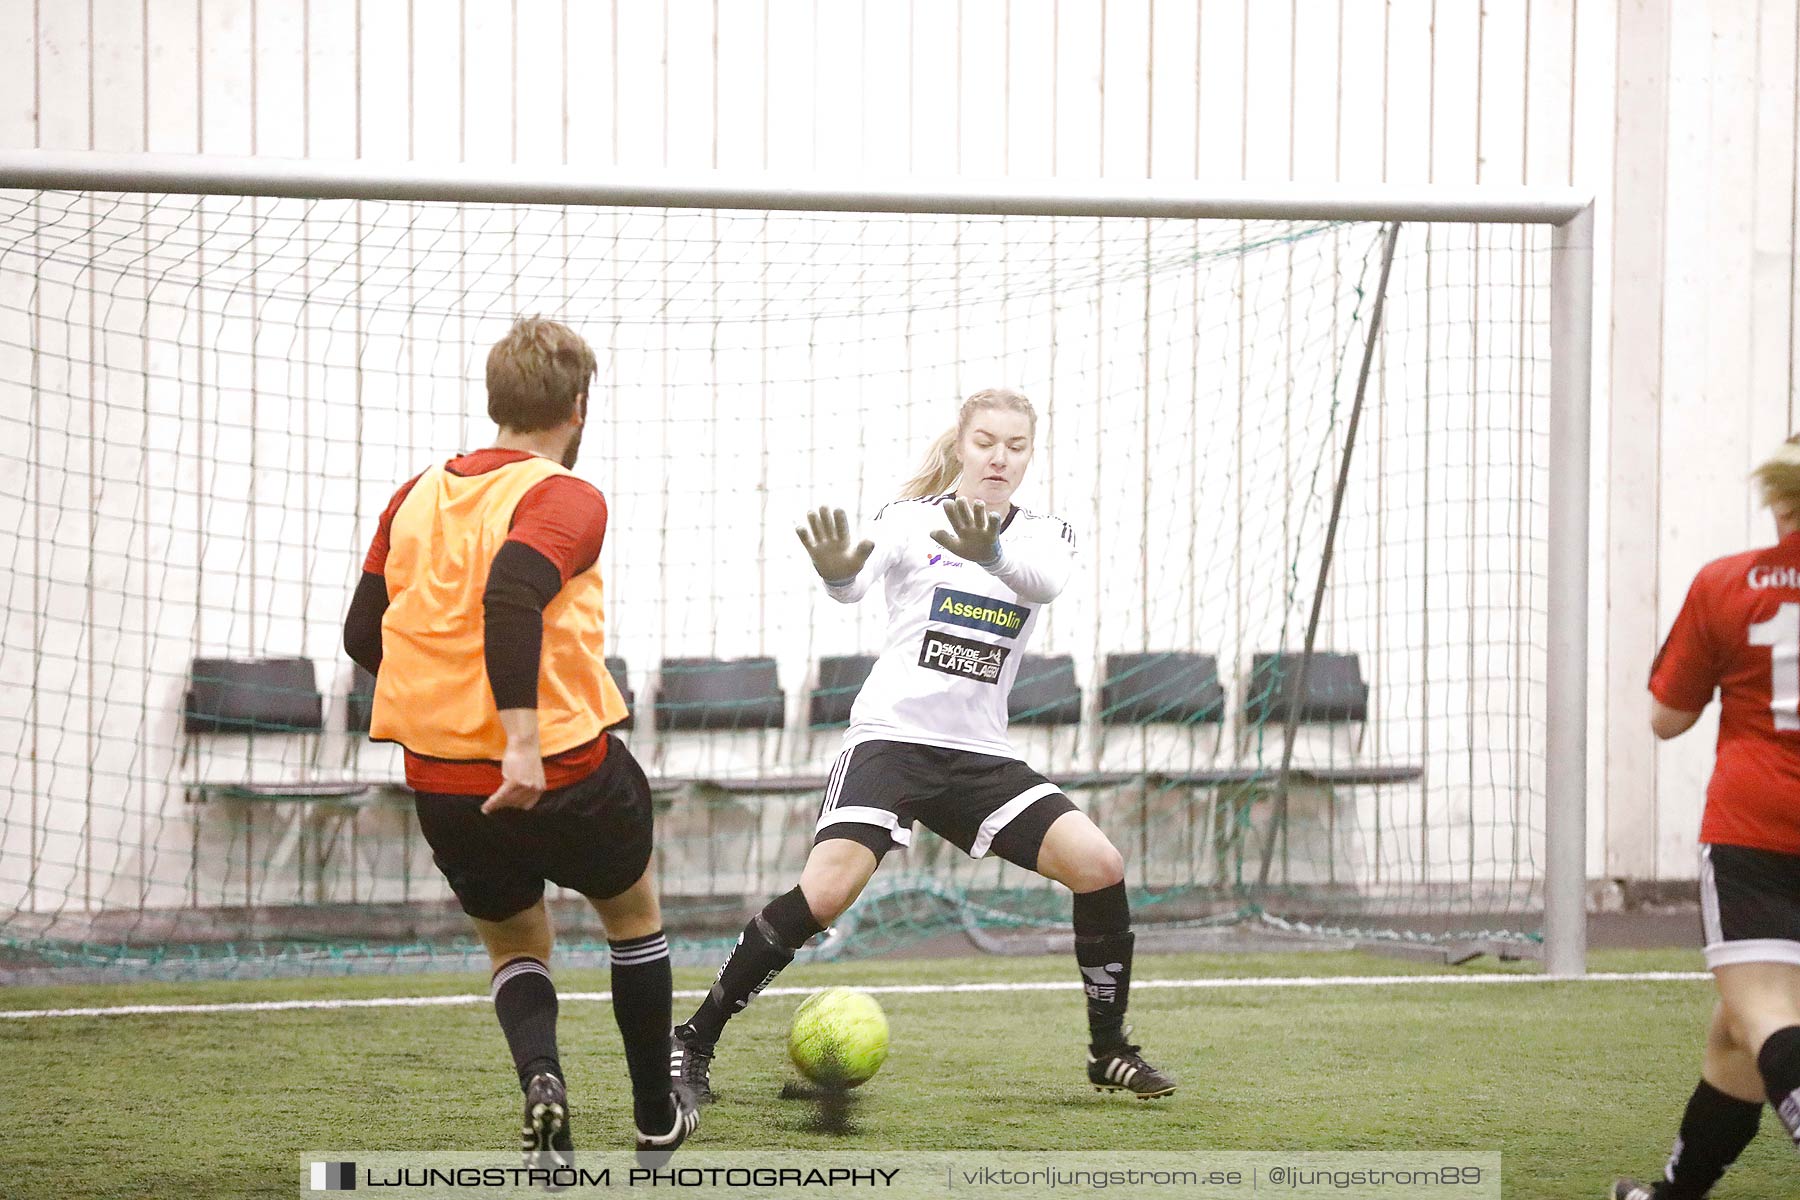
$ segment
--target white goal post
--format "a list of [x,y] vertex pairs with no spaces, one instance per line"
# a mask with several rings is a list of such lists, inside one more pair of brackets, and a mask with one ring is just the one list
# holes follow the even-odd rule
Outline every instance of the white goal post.
[[1399,223],[1500,223],[1550,227],[1547,463],[1542,777],[1544,790],[1543,939],[1547,972],[1574,977],[1585,972],[1590,467],[1594,210],[1591,195],[1561,188],[1457,188],[1333,185],[1230,186],[1202,183],[1047,183],[720,177],[701,175],[610,178],[568,170],[405,165],[20,151],[0,153],[0,189],[399,202],[958,216]]

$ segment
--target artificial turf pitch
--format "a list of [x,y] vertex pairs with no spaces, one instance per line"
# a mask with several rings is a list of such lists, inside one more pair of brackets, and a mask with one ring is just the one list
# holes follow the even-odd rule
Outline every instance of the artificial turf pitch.
[[[720,1101],[705,1110],[695,1149],[1501,1150],[1507,1198],[1600,1198],[1617,1172],[1651,1178],[1660,1168],[1699,1066],[1701,1038],[1715,993],[1706,981],[1136,990],[1130,1016],[1148,1058],[1178,1076],[1179,1093],[1153,1103],[1091,1092],[1084,1079],[1082,998],[1077,990],[881,995],[892,1029],[891,1059],[848,1109],[823,1120],[818,1103],[778,1098],[794,1075],[782,1048],[795,997],[766,996],[733,1022],[713,1070]],[[0,1020],[0,1196],[19,1197],[294,1195],[305,1150],[490,1150],[514,1145],[519,1091],[489,1004]],[[0,990],[0,1009],[485,993],[486,980],[468,975]],[[622,1054],[609,1003],[566,1000],[559,1027],[578,1148],[626,1149],[631,1126]],[[791,968],[781,987],[1068,980],[1073,965],[1057,957],[859,961]],[[1256,956],[1140,955],[1137,979],[1446,973],[1444,969],[1351,953]],[[1800,1160],[1766,1109],[1761,1135],[1715,1193],[1716,1200],[1800,1197]],[[1594,972],[1699,970],[1697,953],[1601,950],[1589,959]],[[564,992],[605,990],[604,969],[560,972]],[[678,970],[677,988],[705,988],[710,971]],[[1464,975],[1501,970],[1490,962],[1452,970]]]

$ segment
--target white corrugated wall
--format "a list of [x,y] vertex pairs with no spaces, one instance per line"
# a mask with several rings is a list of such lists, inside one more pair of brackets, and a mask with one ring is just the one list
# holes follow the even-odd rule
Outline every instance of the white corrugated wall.
[[1695,566],[1765,534],[1742,478],[1791,424],[1795,335],[1796,7],[1792,0],[1430,2],[1426,0],[1205,0],[914,0],[670,0],[667,4],[597,0],[0,0],[0,145],[580,166],[623,172],[668,168],[943,176],[1575,184],[1598,194],[1596,545],[1606,550],[1594,584],[1595,724],[1591,872],[1633,878],[1689,876],[1707,734],[1656,751],[1644,730],[1643,674]]

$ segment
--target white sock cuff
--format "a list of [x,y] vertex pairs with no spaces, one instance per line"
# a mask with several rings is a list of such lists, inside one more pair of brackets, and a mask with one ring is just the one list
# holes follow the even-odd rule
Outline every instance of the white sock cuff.
[[647,939],[635,941],[622,947],[619,943],[609,942],[609,951],[611,962],[614,966],[635,966],[649,964],[669,957],[669,949],[665,934],[658,933]]
[[492,976],[490,995],[497,996],[502,987],[511,981],[524,975],[533,974],[542,975],[547,981],[551,978],[547,965],[534,958],[527,957],[511,960]]

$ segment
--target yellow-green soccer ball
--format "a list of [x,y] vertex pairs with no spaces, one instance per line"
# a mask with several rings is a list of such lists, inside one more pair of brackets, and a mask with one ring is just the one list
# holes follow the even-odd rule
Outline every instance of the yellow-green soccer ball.
[[826,1087],[849,1088],[862,1084],[875,1075],[888,1055],[888,1025],[884,1014],[876,1000],[866,993],[843,987],[832,987],[809,996],[796,1010],[788,1038],[789,1055],[796,1066],[809,1080]]

